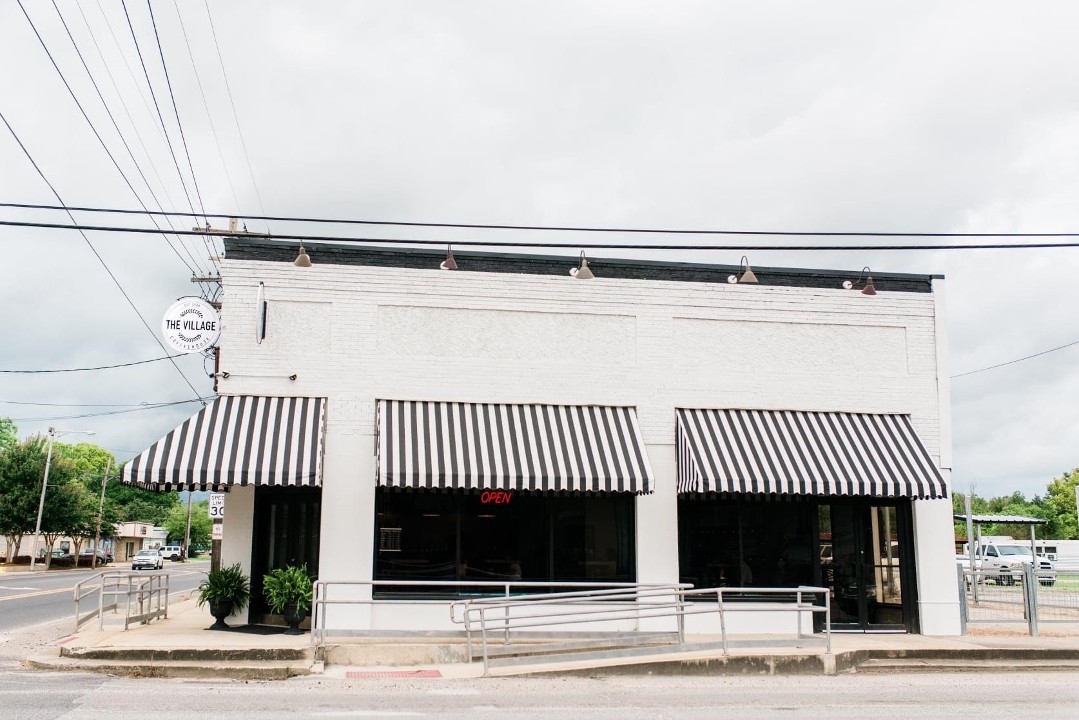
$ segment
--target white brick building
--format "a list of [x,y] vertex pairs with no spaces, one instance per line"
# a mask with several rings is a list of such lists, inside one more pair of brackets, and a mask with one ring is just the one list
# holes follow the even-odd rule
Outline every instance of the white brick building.
[[[467,590],[467,580],[693,582],[696,586],[825,584],[833,590],[833,622],[854,629],[901,629],[929,634],[959,633],[950,500],[945,496],[951,461],[942,279],[928,276],[875,274],[876,296],[841,287],[858,273],[759,269],[760,284],[729,284],[730,266],[593,259],[594,280],[570,277],[575,261],[563,258],[457,253],[458,271],[440,271],[441,253],[332,246],[310,248],[311,267],[295,267],[296,245],[229,238],[222,273],[224,300],[218,391],[222,396],[320,399],[304,417],[313,430],[306,480],[269,472],[257,458],[227,477],[214,474],[212,452],[186,475],[145,457],[128,467],[129,479],[161,487],[230,483],[223,546],[224,562],[239,562],[257,578],[270,567],[307,560],[325,581],[431,580],[431,589],[375,585],[373,601],[337,613],[334,626],[385,631],[449,629],[445,600]],[[519,450],[546,468],[557,463],[555,445],[571,455],[598,441],[610,461],[599,476],[624,470],[637,442],[647,462],[631,478],[538,476],[523,459],[476,470],[476,453]],[[610,431],[546,443],[557,432],[535,418],[551,408],[623,408],[629,420]],[[483,431],[446,420],[451,413],[490,412],[493,403],[515,416]],[[507,489],[507,502],[480,503],[482,488]],[[924,445],[879,440],[913,428]],[[709,450],[729,461],[728,472],[703,460]],[[274,482],[309,483],[315,487],[266,488]]]

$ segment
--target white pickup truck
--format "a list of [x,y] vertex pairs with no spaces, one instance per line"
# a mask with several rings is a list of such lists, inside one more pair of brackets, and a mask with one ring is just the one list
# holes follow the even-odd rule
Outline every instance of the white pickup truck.
[[[1015,583],[1023,571],[1025,565],[1029,565],[1034,561],[1031,546],[1017,543],[986,542],[980,545],[975,545],[975,569],[987,571],[984,580],[1009,585]],[[1038,555],[1035,570],[1039,583],[1044,586],[1053,586],[1056,581],[1056,571],[1053,562],[1043,555]],[[969,553],[956,555],[956,561],[965,568],[969,568]],[[994,571],[999,571],[999,575],[989,574]]]

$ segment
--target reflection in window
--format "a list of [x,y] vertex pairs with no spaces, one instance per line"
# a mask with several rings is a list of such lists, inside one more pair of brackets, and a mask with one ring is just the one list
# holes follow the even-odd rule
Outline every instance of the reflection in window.
[[730,497],[720,496],[713,498],[684,497],[679,499],[679,525],[681,581],[700,587],[788,587],[813,583],[815,554],[822,551],[813,537],[813,504],[800,499],[762,501],[751,496]]
[[380,594],[425,593],[452,594],[484,591],[463,581],[495,581],[566,582],[570,581],[631,582],[635,580],[634,496],[626,495],[558,496],[517,492],[411,491],[381,488],[377,489],[375,580],[457,580],[451,587],[381,589]]

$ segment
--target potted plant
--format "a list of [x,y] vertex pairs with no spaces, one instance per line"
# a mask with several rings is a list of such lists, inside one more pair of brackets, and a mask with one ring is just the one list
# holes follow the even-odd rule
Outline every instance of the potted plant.
[[237,563],[230,566],[210,571],[198,586],[198,606],[209,603],[211,613],[217,622],[208,629],[217,630],[229,629],[225,619],[234,612],[241,610],[247,605],[250,595],[250,585],[248,577],[244,574],[239,564]]
[[306,564],[299,566],[289,566],[275,569],[263,577],[263,592],[272,612],[282,614],[288,626],[286,633],[292,635],[302,634],[299,625],[306,616],[311,607],[313,586],[312,579],[308,573]]

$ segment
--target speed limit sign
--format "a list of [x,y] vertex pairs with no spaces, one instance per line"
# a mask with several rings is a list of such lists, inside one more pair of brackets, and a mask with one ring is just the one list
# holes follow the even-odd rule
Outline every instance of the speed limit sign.
[[208,514],[211,519],[224,519],[224,507],[225,495],[222,493],[211,493],[209,496],[209,503]]

